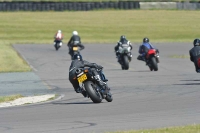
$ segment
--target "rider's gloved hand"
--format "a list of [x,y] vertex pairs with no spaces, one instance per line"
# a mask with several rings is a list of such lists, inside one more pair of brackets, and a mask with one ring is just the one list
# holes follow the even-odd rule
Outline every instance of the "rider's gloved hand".
[[94,63],[94,67],[97,69],[102,69],[104,68],[100,65],[96,65],[98,64]]
[[98,65],[98,69],[102,69],[104,68],[100,65]]
[[156,52],[159,53],[159,51],[160,50],[156,49]]
[[116,56],[118,56],[120,54],[119,51],[116,51]]

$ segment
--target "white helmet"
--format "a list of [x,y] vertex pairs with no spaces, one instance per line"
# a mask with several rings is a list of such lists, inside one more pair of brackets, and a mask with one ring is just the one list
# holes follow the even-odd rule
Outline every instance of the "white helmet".
[[73,31],[72,35],[73,34],[74,35],[78,35],[78,32],[77,31]]
[[58,33],[61,33],[61,30],[58,30]]

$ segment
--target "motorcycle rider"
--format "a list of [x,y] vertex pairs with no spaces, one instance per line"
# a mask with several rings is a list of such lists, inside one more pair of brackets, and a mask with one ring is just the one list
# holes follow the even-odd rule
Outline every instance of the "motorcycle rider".
[[[130,47],[132,51],[132,45],[130,41],[126,39],[126,36],[122,35],[121,34],[120,39],[117,43],[117,44],[114,49],[115,49],[116,56],[118,60],[118,61],[121,65],[120,61],[121,61],[119,50],[118,52],[120,46],[122,46],[122,44],[128,44]],[[132,53],[130,51],[130,57],[132,57]]]
[[140,51],[138,51],[140,55],[136,58],[139,60],[146,61],[146,58],[145,57],[148,52],[149,49],[156,49],[156,52],[159,53],[159,50],[154,47],[149,41],[149,38],[145,37],[144,39],[143,37],[143,43],[140,45],[139,50]]
[[54,47],[57,47],[55,46],[57,42],[61,42],[63,39],[63,35],[61,30],[58,30],[56,34],[54,36]]
[[77,31],[73,31],[72,33],[72,37],[70,39],[68,43],[69,50],[69,54],[70,54],[72,58],[74,53],[73,52],[73,46],[77,46],[81,48],[80,50],[83,50],[85,48],[83,44],[81,44],[81,40],[80,36],[79,36]]
[[200,73],[200,39],[195,39],[193,42],[194,47],[189,51],[190,56],[190,60],[194,63],[195,67],[197,73]]
[[[104,73],[98,73],[97,70],[98,69],[102,70],[103,68],[102,66],[98,65],[95,63],[91,63],[84,60],[83,60],[81,55],[77,55],[77,54],[73,56],[74,60],[72,60],[69,70],[69,80],[73,86],[75,91],[77,92],[75,93],[82,93],[84,97],[88,97],[87,96],[86,90],[85,92],[80,86],[78,82],[79,81],[72,79],[77,75],[75,74],[76,70],[86,67],[90,67],[91,69],[92,74],[97,82],[99,86],[100,86],[104,89],[106,90],[110,89],[107,87],[106,81],[108,81],[103,74]],[[102,76],[104,76],[104,81],[102,81]]]

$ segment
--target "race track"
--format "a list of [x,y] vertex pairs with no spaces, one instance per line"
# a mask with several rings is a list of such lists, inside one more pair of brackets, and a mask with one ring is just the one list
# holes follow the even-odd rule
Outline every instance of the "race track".
[[[68,79],[68,71],[70,63],[70,59],[66,45],[64,45],[57,52],[52,45],[14,45],[15,49],[25,58],[32,67],[34,71],[50,89],[51,93],[55,93],[65,95],[62,99],[48,103],[32,105],[27,105],[19,107],[4,108],[0,109],[0,132],[3,133],[86,133],[102,133],[108,131],[117,131],[121,130],[158,128],[191,124],[200,124],[200,108],[199,104],[200,94],[200,82],[199,75],[194,70],[194,66],[188,57],[189,51],[192,47],[191,43],[164,43],[160,44],[154,44],[160,51],[160,59],[159,70],[156,72],[151,72],[144,62],[136,60],[139,44],[133,44],[133,58],[129,70],[122,70],[115,57],[114,50],[115,44],[85,44],[86,48],[81,52],[84,59],[90,62],[94,62],[100,64],[104,67],[104,72],[109,81],[108,81],[114,100],[110,104],[104,100],[99,104],[95,104],[89,99],[84,97],[80,94],[75,93]],[[186,58],[173,58],[181,55],[186,55]]]

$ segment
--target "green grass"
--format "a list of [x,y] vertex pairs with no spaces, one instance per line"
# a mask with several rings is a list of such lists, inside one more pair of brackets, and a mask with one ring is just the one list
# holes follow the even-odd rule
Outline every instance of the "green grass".
[[0,72],[26,71],[30,71],[29,66],[20,58],[16,52],[12,49],[11,44],[25,44],[29,43],[34,44],[39,44],[43,43],[52,45],[53,41],[53,37],[55,33],[58,29],[62,30],[64,34],[64,39],[63,41],[65,45],[71,36],[72,30],[77,30],[81,36],[83,44],[86,43],[110,43],[115,44],[119,38],[122,34],[126,35],[128,39],[132,42],[141,42],[143,37],[149,37],[152,42],[192,42],[194,38],[198,38],[200,34],[200,26],[198,22],[200,22],[200,11],[189,11],[167,10],[99,10],[101,11],[73,12],[75,11],[67,12],[0,12],[0,19],[1,17],[0,26]]
[[58,96],[58,94],[55,94],[55,96],[51,98],[50,97],[47,101],[55,100]]
[[[145,130],[138,130],[126,131],[112,132],[113,133],[200,133],[200,125],[192,124],[194,125],[183,126],[177,127],[163,128],[159,129]],[[110,131],[109,133],[111,133]]]
[[18,56],[17,52],[15,52],[9,43],[5,43],[4,41],[0,41],[0,72],[15,72],[28,71],[32,70],[30,68],[25,61]]
[[16,95],[4,96],[0,96],[0,103],[12,101],[19,98],[24,97],[22,95],[18,94]]

